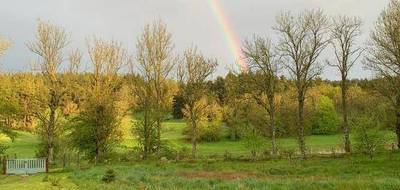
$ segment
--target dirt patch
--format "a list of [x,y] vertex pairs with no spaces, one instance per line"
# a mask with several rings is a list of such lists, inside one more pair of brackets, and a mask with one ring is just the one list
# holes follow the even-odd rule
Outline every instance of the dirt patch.
[[240,172],[220,171],[222,172],[216,171],[198,171],[194,172],[183,172],[179,175],[189,179],[195,179],[202,178],[211,179],[230,180],[238,180],[252,178],[258,178],[262,177],[258,174],[253,172]]

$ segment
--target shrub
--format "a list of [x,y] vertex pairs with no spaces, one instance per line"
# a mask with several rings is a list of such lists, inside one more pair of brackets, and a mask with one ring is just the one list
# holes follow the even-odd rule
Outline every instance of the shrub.
[[[198,140],[206,142],[216,142],[222,139],[222,108],[215,104],[213,104],[208,106],[206,110],[207,112],[207,118],[201,121],[199,121],[198,126],[198,132],[197,136]],[[191,135],[192,130],[190,126],[188,124],[187,127],[183,130],[183,134],[189,138]]]
[[109,183],[115,181],[116,175],[115,171],[112,169],[108,169],[102,178],[102,181],[106,183]]
[[175,159],[179,160],[182,160],[190,157],[190,149],[188,147],[184,146],[182,146],[179,150],[178,148],[177,158]]
[[340,120],[335,110],[334,105],[332,101],[329,97],[326,96],[322,96],[319,100],[318,104],[317,105],[316,112],[312,120],[312,134],[318,135],[322,135],[335,134],[337,131],[340,124]]
[[59,177],[54,177],[50,176],[49,178],[48,176],[48,180],[52,186],[60,186],[61,185],[60,180],[61,182],[61,178]]
[[222,137],[222,132],[221,125],[218,125],[211,124],[203,126],[200,129],[200,139],[201,141],[210,142],[215,142],[219,141]]
[[225,150],[224,155],[224,159],[225,161],[229,161],[233,160],[233,157],[231,153],[227,150]]
[[291,148],[287,148],[289,149],[282,149],[281,153],[284,158],[285,158],[290,162],[292,161],[294,157],[296,152],[295,149]]
[[174,119],[182,119],[183,117],[182,109],[184,108],[185,102],[183,97],[179,95],[177,95],[173,97],[173,103],[172,108],[173,106],[173,110],[172,114]]
[[8,145],[0,144],[0,156],[5,154],[6,150],[10,147],[6,146]]
[[245,132],[243,136],[243,145],[246,149],[250,151],[250,153],[252,160],[256,160],[257,158],[262,152],[265,148],[266,143],[265,139],[260,133],[255,130],[249,129],[249,131]]
[[355,145],[356,150],[362,153],[367,155],[372,159],[375,154],[380,151],[384,148],[384,134],[380,130],[379,126],[379,122],[375,119],[370,117],[365,116],[361,116],[363,117],[358,118],[353,124],[355,131],[355,135],[354,139]]
[[150,156],[157,151],[158,146],[157,133],[155,123],[155,119],[150,116],[146,115],[142,118],[141,118],[133,124],[132,133],[136,137],[138,142],[138,146],[136,147],[136,151],[140,151],[140,155],[141,159],[145,159],[149,156]]
[[157,152],[157,157],[159,158],[172,159],[176,159],[178,152],[177,148],[172,144],[166,141],[162,141],[161,145],[158,151]]

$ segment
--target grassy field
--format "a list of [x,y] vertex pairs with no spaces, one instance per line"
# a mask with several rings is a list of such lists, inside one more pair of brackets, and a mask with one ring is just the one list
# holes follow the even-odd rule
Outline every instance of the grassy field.
[[[148,162],[132,163],[123,163],[107,165],[101,165],[94,167],[88,167],[82,170],[55,170],[48,174],[40,174],[29,176],[0,176],[0,189],[120,189],[219,189],[344,189],[400,189],[400,165],[399,154],[392,155],[381,155],[372,161],[359,156],[339,158],[311,158],[305,161],[272,160],[259,162],[233,162],[227,161],[213,162],[201,160],[189,162],[169,163]],[[101,179],[105,172],[109,168],[115,169],[117,175],[116,180],[109,184],[102,183]]]
[[[272,159],[254,162],[250,161],[235,161],[205,158],[197,160],[190,160],[177,162],[173,161],[158,161],[138,162],[134,161],[116,162],[96,166],[84,164],[80,169],[73,165],[63,170],[55,168],[48,174],[40,174],[28,176],[0,176],[0,189],[126,189],[269,189],[400,189],[400,153],[387,152],[379,155],[372,160],[362,155],[343,156],[332,158],[314,156],[307,160]],[[39,141],[36,136],[29,133],[21,132],[14,142],[5,137],[0,137],[0,141],[10,146],[6,153],[21,158],[34,157]],[[199,155],[221,155],[227,151],[232,154],[247,155],[248,152],[241,142],[234,142],[226,139],[216,143],[201,143],[199,147]],[[176,120],[166,122],[162,139],[167,139],[177,146],[191,146],[183,139],[182,132],[185,125],[182,121]],[[331,136],[307,136],[307,144],[313,150],[328,150],[341,146],[341,136],[336,134]],[[124,119],[125,140],[117,150],[127,153],[136,143],[129,131],[129,119]],[[101,179],[107,169],[113,169],[117,174],[116,181],[106,185]],[[279,140],[280,147],[287,148],[297,148],[295,138],[284,138]]]

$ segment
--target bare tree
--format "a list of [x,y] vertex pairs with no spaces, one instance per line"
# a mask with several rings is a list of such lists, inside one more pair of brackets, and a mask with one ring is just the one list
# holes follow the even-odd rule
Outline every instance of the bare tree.
[[[249,65],[248,68],[251,77],[256,85],[255,91],[253,95],[258,104],[262,106],[267,112],[269,121],[268,127],[270,128],[271,132],[272,151],[275,156],[277,153],[276,130],[276,125],[275,121],[276,113],[275,96],[277,88],[278,76],[277,78],[278,70],[278,60],[277,56],[273,51],[271,47],[271,43],[269,39],[265,39],[255,35],[252,41],[245,41],[243,53],[246,58]],[[262,97],[267,97],[266,100]]]
[[400,149],[400,0],[391,0],[389,5],[381,14],[371,34],[371,41],[367,49],[368,53],[365,63],[368,68],[376,72],[386,83],[377,86],[379,92],[391,102],[396,113],[397,121],[395,129],[395,133],[397,134],[397,145]]
[[63,84],[62,78],[58,72],[63,61],[62,50],[68,45],[66,32],[62,28],[43,21],[39,21],[37,29],[36,41],[28,44],[29,49],[40,57],[40,69],[44,79],[48,93],[47,98],[42,103],[46,106],[48,110],[36,113],[36,115],[42,123],[43,127],[41,131],[43,140],[44,142],[47,156],[50,162],[52,162],[54,157],[54,149],[56,145],[56,140],[58,133],[59,126],[57,123],[57,110],[59,109],[61,100],[66,91]]
[[181,93],[185,101],[185,106],[183,110],[184,115],[191,130],[190,134],[192,145],[192,155],[195,159],[196,156],[198,139],[198,129],[200,124],[206,116],[207,103],[205,99],[206,89],[206,80],[215,70],[217,63],[215,59],[208,59],[199,53],[198,53],[196,48],[190,48],[185,51],[183,60],[182,61],[178,68],[178,79],[180,83],[180,87]]
[[171,35],[167,30],[166,25],[160,21],[158,21],[145,26],[142,36],[139,39],[137,43],[137,61],[139,68],[140,74],[143,78],[148,92],[146,98],[152,101],[153,114],[156,120],[157,140],[157,147],[159,147],[161,143],[161,132],[162,122],[165,116],[167,108],[168,95],[169,89],[167,84],[167,80],[174,65],[175,59],[172,53],[173,47]]
[[0,37],[0,55],[1,57],[10,46],[10,42],[4,39],[1,39]]
[[68,57],[70,63],[68,72],[71,73],[77,73],[79,72],[79,68],[81,65],[82,56],[82,52],[77,49],[70,52],[70,53]]
[[312,10],[303,12],[296,17],[289,12],[283,13],[277,17],[277,24],[274,28],[278,33],[280,37],[278,48],[282,58],[285,58],[285,65],[293,79],[297,90],[298,112],[298,132],[299,148],[303,157],[306,158],[306,148],[304,136],[305,135],[304,126],[304,109],[306,93],[314,78],[321,74],[322,69],[322,65],[318,62],[318,58],[329,43],[327,36],[328,28],[328,22],[326,17],[321,10]]
[[344,136],[344,146],[347,153],[351,153],[350,134],[348,119],[347,102],[348,79],[348,75],[350,70],[361,55],[363,51],[362,48],[358,47],[356,43],[357,38],[361,36],[361,28],[362,22],[360,18],[354,17],[340,16],[332,19],[332,25],[330,31],[331,40],[331,44],[334,50],[335,57],[335,61],[327,61],[328,65],[335,67],[339,70],[341,78],[340,87],[341,85],[342,111],[343,119],[342,128]]

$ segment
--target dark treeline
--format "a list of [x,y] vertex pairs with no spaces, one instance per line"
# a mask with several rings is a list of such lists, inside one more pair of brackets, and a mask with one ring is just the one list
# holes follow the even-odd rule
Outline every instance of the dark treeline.
[[[243,55],[248,65],[241,73],[230,72],[224,77],[210,78],[218,64],[217,59],[204,57],[196,47],[190,47],[182,53],[175,53],[172,37],[164,23],[158,21],[145,26],[136,44],[137,53],[132,56],[118,42],[94,38],[88,40],[87,52],[92,70],[79,73],[83,53],[79,50],[65,52],[69,39],[64,29],[47,22],[39,21],[35,40],[27,44],[28,48],[38,56],[37,71],[24,73],[0,74],[0,132],[17,139],[16,130],[24,130],[38,134],[42,143],[37,156],[47,156],[51,162],[67,152],[80,152],[93,161],[103,161],[123,139],[122,121],[124,117],[131,116],[135,119],[131,130],[138,140],[137,151],[143,159],[153,156],[162,157],[169,148],[167,143],[162,137],[163,122],[170,119],[184,119],[187,124],[184,134],[192,145],[192,157],[196,157],[198,143],[205,141],[218,141],[224,138],[244,141],[254,157],[258,155],[258,147],[267,139],[271,140],[270,151],[274,156],[281,153],[277,139],[283,137],[296,137],[298,141],[298,152],[305,159],[309,151],[305,137],[309,135],[320,135],[343,134],[343,151],[349,153],[358,151],[372,155],[382,146],[400,147],[400,1],[393,0],[379,17],[366,47],[359,40],[362,22],[359,18],[346,16],[328,17],[320,10],[310,10],[295,14],[286,11],[278,16],[273,30],[277,33],[278,40],[275,44],[267,38],[255,36],[243,42]],[[356,61],[361,61],[378,77],[368,80],[349,80],[348,75]],[[335,67],[340,75],[340,81],[323,80],[319,77],[324,67]],[[397,142],[388,142],[383,134],[389,130],[397,135]],[[326,61],[320,56],[329,47],[335,51]],[[11,45],[3,39],[0,43],[0,56]],[[121,74],[121,70],[125,65],[133,69],[131,73]],[[229,133],[224,133],[225,127]]]

